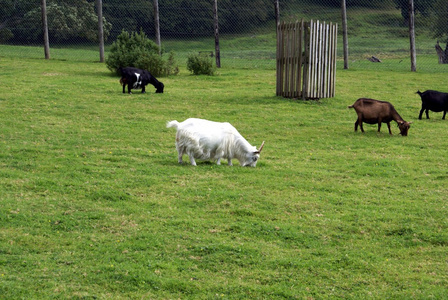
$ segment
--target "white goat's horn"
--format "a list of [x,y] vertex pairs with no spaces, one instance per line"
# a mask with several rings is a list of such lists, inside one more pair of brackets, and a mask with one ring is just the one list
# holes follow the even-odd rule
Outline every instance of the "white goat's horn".
[[261,153],[262,150],[264,145],[265,141],[263,141],[258,151],[256,152]]

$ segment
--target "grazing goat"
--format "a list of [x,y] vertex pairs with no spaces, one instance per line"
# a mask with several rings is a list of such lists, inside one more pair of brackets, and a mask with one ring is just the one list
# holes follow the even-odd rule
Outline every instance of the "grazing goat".
[[220,165],[220,160],[225,157],[228,161],[228,165],[232,166],[232,159],[235,158],[239,160],[241,166],[248,166],[255,167],[259,158],[264,142],[258,150],[253,146],[229,123],[222,123],[193,118],[190,118],[180,123],[175,120],[167,123],[168,128],[173,127],[177,129],[176,138],[176,148],[178,152],[178,162],[182,164],[182,158],[183,154],[188,154],[192,166],[196,166],[195,159],[208,160],[217,160],[217,164]]
[[443,111],[443,115],[442,119],[445,119],[445,116],[448,110],[448,93],[445,93],[432,90],[428,90],[424,92],[417,91],[416,93],[420,95],[422,102],[422,107],[419,114],[419,118],[421,121],[422,117],[423,111],[425,111],[427,119],[429,119],[428,111],[430,110],[434,112],[438,112]]
[[146,93],[145,88],[147,84],[152,84],[156,89],[156,93],[163,93],[164,88],[164,84],[158,80],[146,70],[144,70],[132,67],[126,67],[124,68],[120,68],[121,77],[120,82],[123,87],[123,93],[125,93],[125,86],[128,85],[128,93],[131,94],[131,89],[142,89],[142,93]]
[[380,133],[381,123],[387,123],[388,128],[391,135],[392,135],[390,124],[392,120],[396,121],[400,130],[400,134],[403,136],[407,136],[410,125],[413,122],[408,122],[404,121],[395,109],[393,105],[388,102],[365,98],[360,98],[352,105],[347,108],[354,108],[358,116],[358,118],[355,123],[355,130],[356,132],[359,124],[362,132],[364,132],[363,126],[363,122],[370,124],[378,124],[378,131]]

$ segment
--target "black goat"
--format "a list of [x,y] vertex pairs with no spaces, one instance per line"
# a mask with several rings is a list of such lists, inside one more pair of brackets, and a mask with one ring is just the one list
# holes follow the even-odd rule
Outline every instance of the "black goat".
[[419,114],[419,118],[421,121],[422,117],[423,111],[425,111],[427,119],[429,119],[428,111],[430,110],[434,112],[439,112],[443,111],[443,115],[442,119],[445,119],[445,116],[448,110],[448,93],[439,92],[434,90],[428,90],[424,92],[417,91],[416,93],[420,95],[422,102],[422,107]]

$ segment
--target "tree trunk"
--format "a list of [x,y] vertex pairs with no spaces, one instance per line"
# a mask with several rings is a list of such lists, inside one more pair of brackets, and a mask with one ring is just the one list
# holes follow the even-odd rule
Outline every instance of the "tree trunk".
[[104,62],[104,32],[103,23],[102,4],[102,0],[96,0],[97,11],[98,17],[98,34],[99,44],[100,58],[100,62]]
[[48,26],[47,17],[46,4],[46,0],[41,0],[42,23],[42,24],[44,39],[44,45],[45,59],[50,59],[50,52],[49,41]]
[[439,62],[439,64],[448,64],[448,42],[447,42],[445,50],[444,51],[440,45],[438,40],[437,43],[435,46],[436,51],[437,51]]

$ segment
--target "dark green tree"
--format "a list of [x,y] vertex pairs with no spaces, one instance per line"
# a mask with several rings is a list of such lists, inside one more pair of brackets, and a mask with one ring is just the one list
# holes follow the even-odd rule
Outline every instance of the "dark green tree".
[[[356,6],[361,7],[374,7],[376,8],[381,7],[390,3],[389,0],[368,0],[370,1],[362,0],[346,0],[346,6],[348,7],[352,7]],[[317,4],[324,6],[336,7],[340,7],[341,5],[341,1],[339,0],[322,0]],[[294,0],[290,2],[293,5],[301,4],[305,2],[307,2],[303,0]],[[310,0],[306,0],[313,4],[316,4],[316,1]]]
[[[75,40],[80,38],[90,41],[97,41],[98,33],[98,18],[94,6],[94,2],[88,2],[85,0],[47,0],[47,12],[49,32],[50,37],[59,41]],[[38,7],[25,14],[22,25],[26,30],[28,37],[36,41],[41,34],[41,9]],[[106,40],[113,25],[103,18],[104,30],[104,36]]]
[[[433,27],[434,37],[438,39],[437,43],[435,47],[439,58],[439,63],[448,64],[448,2],[445,0],[439,0],[434,4],[433,23]],[[439,40],[446,43],[445,50],[439,45]]]
[[433,23],[433,27],[434,37],[439,39],[445,42],[448,42],[448,1],[444,0],[439,0],[434,4]]
[[[173,35],[177,36],[182,35],[209,35],[213,33],[213,1],[207,0],[167,0],[165,1],[160,1],[159,5],[161,28],[162,35],[167,36]],[[218,7],[220,33],[232,33],[241,32],[260,25],[269,20],[274,18],[273,2],[270,0],[252,0],[249,6],[247,2],[230,0],[219,0]]]
[[[415,12],[420,12],[423,16],[428,17],[435,0],[414,0],[414,8]],[[405,23],[407,23],[409,19],[409,0],[394,0],[394,2],[396,6],[396,8],[401,10],[401,14],[403,17],[405,21]]]
[[18,26],[23,22],[25,14],[31,10],[35,8],[40,6],[40,0],[0,0],[0,42],[4,42],[7,41],[15,36],[14,28]]
[[[80,0],[47,0],[47,13],[50,39],[62,41],[81,39],[93,41],[97,40],[98,21],[94,6],[94,1]],[[42,34],[40,0],[0,0],[0,36],[10,31],[9,38],[22,42],[26,40],[30,42],[37,42],[41,40]],[[104,19],[104,33],[105,39],[109,34],[112,24]]]
[[218,3],[218,8],[220,32],[225,33],[237,33],[245,30],[249,30],[263,24],[269,20],[275,19],[273,1],[269,0],[254,0],[250,2],[250,6],[247,5],[247,2],[227,0],[220,0]]
[[149,35],[153,33],[154,27],[153,4],[153,0],[135,0],[131,1],[115,0],[103,1],[103,14],[113,25],[110,37],[115,40],[120,33],[124,30],[129,32],[136,31],[140,31],[141,28]]
[[166,36],[182,34],[183,35],[206,35],[213,32],[213,2],[208,0],[199,0],[195,1],[181,0],[166,0],[168,1],[159,2],[160,22],[161,33]]

